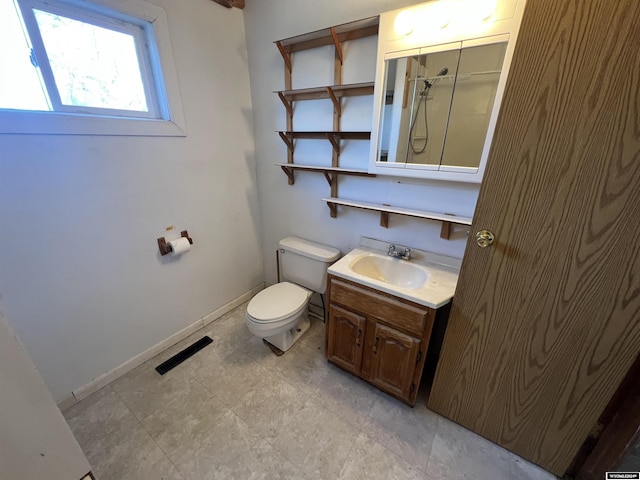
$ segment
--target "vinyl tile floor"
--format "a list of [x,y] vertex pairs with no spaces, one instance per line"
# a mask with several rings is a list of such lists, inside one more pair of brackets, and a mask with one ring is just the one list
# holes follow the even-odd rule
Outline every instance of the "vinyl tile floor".
[[[310,331],[283,356],[278,357],[246,328],[244,318],[246,308],[244,304],[166,351],[66,410],[64,415],[93,468],[97,480],[259,480],[296,479],[392,480],[396,479],[551,480],[553,475],[427,409],[425,405],[425,393],[421,391],[416,408],[410,408],[366,383],[328,363],[323,355],[324,323],[313,319]],[[158,375],[154,367],[203,336],[208,334],[214,342],[163,376]]]

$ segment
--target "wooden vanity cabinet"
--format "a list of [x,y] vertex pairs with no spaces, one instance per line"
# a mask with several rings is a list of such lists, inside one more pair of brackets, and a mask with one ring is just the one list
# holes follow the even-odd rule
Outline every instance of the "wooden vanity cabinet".
[[373,385],[412,406],[415,404],[435,316],[434,310],[380,291],[330,275],[328,285],[329,316],[326,332],[326,344],[325,353],[328,360],[343,369],[363,378]]

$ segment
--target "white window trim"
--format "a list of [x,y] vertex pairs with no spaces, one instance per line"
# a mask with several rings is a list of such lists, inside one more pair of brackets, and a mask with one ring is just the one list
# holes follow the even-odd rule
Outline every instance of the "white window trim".
[[155,36],[157,51],[149,44],[151,58],[159,62],[159,69],[163,75],[166,103],[158,106],[161,112],[167,112],[169,119],[155,119],[112,117],[92,114],[70,113],[51,111],[0,110],[0,134],[34,134],[144,136],[186,136],[186,126],[180,98],[180,90],[172,50],[166,13],[163,8],[142,0],[101,0],[97,1],[75,0],[71,3],[89,9],[95,9],[95,5],[103,7],[150,22]]

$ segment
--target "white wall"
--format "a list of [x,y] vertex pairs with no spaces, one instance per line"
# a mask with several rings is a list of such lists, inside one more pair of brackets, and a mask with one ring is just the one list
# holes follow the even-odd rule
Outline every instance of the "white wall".
[[[275,282],[275,252],[278,240],[287,235],[294,234],[338,247],[345,253],[358,244],[360,236],[364,235],[458,257],[462,256],[466,240],[466,233],[457,228],[454,240],[439,239],[440,223],[391,215],[389,230],[379,226],[379,214],[355,209],[340,208],[337,219],[330,218],[327,206],[319,200],[330,195],[329,187],[322,174],[304,173],[296,174],[295,186],[288,186],[286,178],[275,163],[286,162],[286,147],[275,131],[286,127],[286,115],[283,105],[273,91],[284,89],[284,69],[282,59],[273,42],[280,39],[364,18],[419,2],[407,0],[328,0],[320,2],[311,0],[248,0],[244,12],[251,80],[258,182],[263,233],[262,239],[267,282]],[[339,195],[348,198],[469,216],[473,214],[479,186],[446,182],[424,181],[391,177],[363,178],[342,176],[339,182]],[[333,47],[323,47],[316,50],[293,53],[293,87],[299,88],[332,84]],[[346,43],[343,83],[372,81],[374,77],[376,52],[376,36]],[[298,102],[295,107],[294,128],[300,130],[331,129],[331,103],[326,101]],[[342,129],[347,130],[371,130],[372,97],[351,97],[343,103]],[[296,160],[300,162],[330,165],[330,144],[307,140],[299,142],[296,148]],[[350,141],[342,151],[341,165],[366,167],[368,158],[368,142]]]
[[[224,8],[210,0],[152,0],[166,10],[188,132],[187,138],[11,135],[0,135],[0,222],[3,231],[0,252],[0,302],[57,402],[76,389],[171,335],[261,283],[264,278],[259,238],[261,226],[257,197],[250,89],[242,10]],[[188,230],[195,242],[192,251],[176,259],[159,256],[156,241],[169,226]]]

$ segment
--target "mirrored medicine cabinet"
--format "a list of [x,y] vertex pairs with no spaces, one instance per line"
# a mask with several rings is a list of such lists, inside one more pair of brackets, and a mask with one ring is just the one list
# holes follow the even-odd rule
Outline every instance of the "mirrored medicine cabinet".
[[[500,0],[489,17],[456,25],[455,19],[443,18],[443,5],[450,3],[460,7],[461,0],[441,0],[381,15],[379,39],[369,173],[480,183],[484,171],[522,13],[523,0]],[[397,18],[413,20],[418,25],[412,26],[410,34],[397,33]],[[441,19],[434,23],[436,5]],[[420,23],[421,18],[430,19],[426,26]]]

